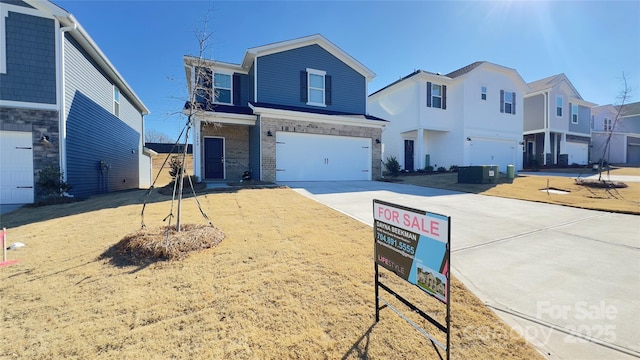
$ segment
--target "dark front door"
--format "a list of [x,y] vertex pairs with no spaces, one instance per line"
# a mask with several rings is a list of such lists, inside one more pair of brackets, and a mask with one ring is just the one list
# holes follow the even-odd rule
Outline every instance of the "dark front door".
[[412,140],[404,140],[404,156],[405,170],[409,171],[413,171],[414,169],[414,141]]
[[204,138],[204,145],[205,179],[224,179],[224,140],[221,138]]

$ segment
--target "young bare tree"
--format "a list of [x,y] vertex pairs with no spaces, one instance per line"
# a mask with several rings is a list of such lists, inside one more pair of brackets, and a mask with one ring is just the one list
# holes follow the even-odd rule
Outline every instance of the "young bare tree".
[[[599,176],[597,181],[602,181],[602,176],[604,165],[605,157],[608,165],[609,164],[610,154],[610,145],[614,130],[618,124],[619,120],[628,98],[630,97],[632,90],[628,85],[626,77],[626,74],[623,73],[621,79],[623,83],[623,87],[618,96],[617,100],[616,109],[616,113],[615,117],[612,122],[612,126],[606,130],[608,134],[603,147],[598,168]],[[611,167],[607,166],[607,178],[610,174],[610,168]]]
[[[210,111],[215,94],[213,84],[212,72],[210,68],[212,60],[207,59],[206,55],[212,34],[208,29],[210,11],[208,11],[202,23],[202,27],[193,31],[199,47],[197,55],[188,57],[189,63],[192,69],[190,79],[187,79],[187,88],[188,98],[180,114],[186,117],[185,125],[174,144],[174,148],[181,148],[182,152],[178,155],[181,165],[175,178],[170,212],[164,220],[170,219],[166,229],[170,229],[172,220],[175,216],[177,233],[181,231],[182,223],[182,204],[185,178],[186,178],[202,215],[213,225],[201,207],[196,195],[192,179],[186,171],[186,161],[189,141],[195,122],[196,116],[205,111]],[[161,167],[161,171],[168,162],[172,151],[170,152]],[[142,226],[144,227],[144,205],[142,215]],[[176,215],[172,212],[176,203]],[[183,146],[179,147],[180,142]]]

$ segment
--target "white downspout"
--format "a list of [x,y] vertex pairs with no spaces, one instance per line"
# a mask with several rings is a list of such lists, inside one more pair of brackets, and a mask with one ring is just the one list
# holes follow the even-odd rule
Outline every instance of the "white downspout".
[[60,76],[59,87],[60,100],[59,123],[59,143],[60,165],[60,170],[63,175],[63,181],[67,181],[66,131],[66,98],[65,49],[65,32],[77,30],[78,24],[71,19],[68,19],[73,23],[69,26],[63,27],[60,28],[60,65],[59,72]]

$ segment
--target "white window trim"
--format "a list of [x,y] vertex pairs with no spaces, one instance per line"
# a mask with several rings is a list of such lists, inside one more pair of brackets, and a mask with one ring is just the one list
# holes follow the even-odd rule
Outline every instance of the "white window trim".
[[[431,107],[433,108],[442,109],[443,105],[442,103],[443,101],[443,86],[442,84],[432,83],[431,86]],[[440,87],[440,95],[434,95],[434,87],[436,86]],[[440,106],[438,107],[437,108],[434,104],[434,98],[439,98],[440,100]]]
[[[480,100],[482,101],[486,101],[487,99],[487,91],[488,87],[486,86],[481,86],[481,95]],[[483,97],[484,94],[484,99]]]
[[[578,112],[579,108],[577,104],[572,104],[571,113],[571,123],[574,124],[578,124],[579,122],[579,117]],[[574,112],[574,107],[576,110],[575,114]],[[574,119],[574,114],[575,116],[575,122]]]
[[[306,69],[307,75],[307,105],[314,106],[326,107],[326,80],[325,82],[326,71],[319,70],[308,68]],[[310,75],[322,76],[323,80],[322,96],[323,100],[322,103],[314,102],[311,101],[311,91],[312,87],[311,86]],[[321,90],[318,88],[312,88],[316,90]]]
[[[560,118],[563,116],[564,110],[564,102],[561,96],[556,96],[555,112],[555,116],[559,118]],[[561,115],[558,115],[558,108],[562,109],[561,110]],[[558,106],[558,101],[560,101],[560,106]]]
[[[121,93],[119,89],[116,85],[113,85],[113,107],[112,112],[116,117],[120,117],[120,113],[121,103],[120,99]],[[116,114],[116,112],[116,104],[118,104],[118,109]],[[116,91],[118,95],[118,99],[116,101]]]
[[[504,100],[503,98],[504,106],[504,113],[507,114],[514,114],[514,100],[512,97],[511,101],[507,101],[507,95],[512,96],[514,92],[510,91],[504,90]],[[507,111],[507,104],[509,104],[511,108],[510,111]]]
[[[233,73],[228,72],[224,71],[216,71],[212,69],[212,80],[211,78],[212,84],[212,102],[216,104],[234,105],[233,104]],[[230,91],[230,95],[229,102],[221,102],[217,101],[216,92],[215,79],[215,75],[216,73],[229,76],[230,78],[230,87],[228,88],[220,87],[219,89],[225,90],[229,90]]]

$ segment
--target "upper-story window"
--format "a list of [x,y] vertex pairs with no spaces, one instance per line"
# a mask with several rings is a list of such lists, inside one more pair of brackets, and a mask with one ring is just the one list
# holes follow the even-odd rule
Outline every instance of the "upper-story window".
[[612,119],[605,118],[604,121],[604,131],[612,131],[613,129],[612,123]]
[[307,68],[308,69],[300,71],[300,89],[301,101],[308,105],[317,106],[327,106],[332,104],[332,76],[327,75],[325,71]]
[[571,107],[571,123],[574,124],[578,124],[578,105],[574,104]]
[[486,86],[482,86],[481,89],[481,100],[486,100],[487,98],[487,88]]
[[119,117],[120,101],[120,92],[118,88],[114,85],[113,88],[113,112],[116,117]]
[[216,72],[214,74],[213,88],[214,92],[214,100],[216,103],[231,104],[232,102],[232,75]]
[[307,104],[312,105],[321,106],[325,106],[325,80],[326,72],[318,70],[312,69],[307,69],[308,82],[308,99]]
[[515,92],[509,92],[504,90],[500,90],[500,113],[516,114],[516,96]]
[[563,102],[562,97],[558,96],[556,99],[556,116],[561,117],[562,117],[563,107]]
[[434,84],[430,82],[427,82],[427,107],[432,107],[437,108],[446,109],[446,85]]

